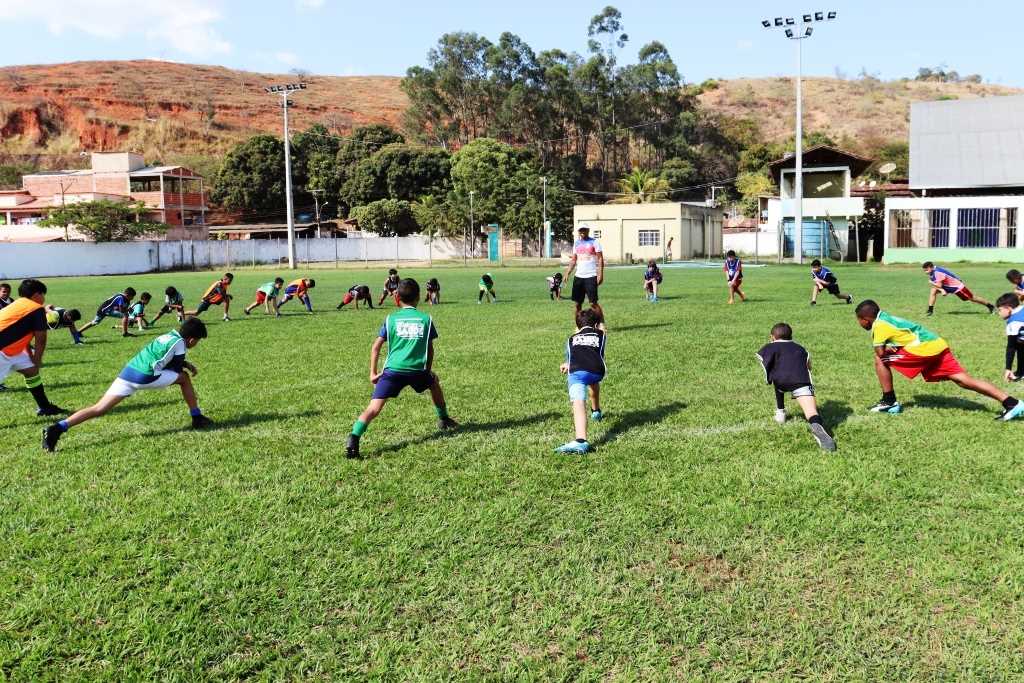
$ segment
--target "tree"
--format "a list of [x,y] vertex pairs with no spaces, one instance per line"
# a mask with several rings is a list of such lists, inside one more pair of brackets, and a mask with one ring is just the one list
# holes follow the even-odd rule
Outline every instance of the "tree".
[[434,236],[447,236],[459,233],[461,224],[451,206],[441,201],[432,195],[424,195],[416,202],[411,205],[414,218],[421,232]]
[[651,172],[637,168],[634,168],[631,172],[618,181],[619,196],[609,202],[616,204],[634,204],[667,201],[670,187],[663,178]]
[[677,158],[668,159],[663,165],[660,176],[671,191],[667,196],[668,200],[679,201],[693,195],[695,191],[682,189],[695,183],[697,177],[694,165],[688,160]]
[[351,172],[341,191],[342,200],[352,206],[363,204],[380,199],[388,198],[412,201],[423,195],[445,196],[450,186],[450,156],[443,150],[418,148],[405,145],[391,145],[360,161]]
[[766,172],[747,172],[740,175],[736,181],[736,191],[742,196],[739,204],[744,215],[748,217],[757,217],[760,196],[773,194],[775,189],[773,182]]
[[361,230],[377,233],[382,236],[402,236],[417,233],[418,227],[410,203],[404,200],[382,199],[365,205],[353,208],[349,215],[356,220]]
[[280,212],[285,204],[284,149],[282,140],[270,135],[256,135],[239,144],[228,153],[212,184],[211,199],[224,208],[254,212]]
[[52,211],[39,225],[47,227],[56,227],[65,228],[70,226],[97,242],[124,242],[150,235],[161,234],[169,228],[166,224],[142,219],[147,209],[142,202],[125,203],[107,200],[74,203]]

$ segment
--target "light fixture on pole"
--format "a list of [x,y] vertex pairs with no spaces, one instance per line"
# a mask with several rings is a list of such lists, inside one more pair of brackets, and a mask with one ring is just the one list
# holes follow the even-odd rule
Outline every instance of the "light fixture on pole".
[[283,135],[284,139],[285,165],[287,228],[288,255],[289,267],[293,271],[296,267],[295,230],[293,212],[293,204],[291,182],[291,170],[290,141],[288,123],[288,115],[289,97],[293,92],[306,89],[306,83],[288,83],[290,84],[266,86],[265,91],[269,94],[280,95],[282,100],[284,127]]
[[539,261],[542,262],[543,258],[543,235],[544,231],[547,227],[547,194],[546,190],[547,182],[547,176],[541,177],[543,197],[542,224],[538,232],[538,249]]
[[[474,228],[474,199],[475,191],[469,191],[470,205],[470,234],[473,234]],[[467,266],[467,245],[468,241],[465,232],[465,227],[464,230],[464,266]]]
[[771,20],[762,20],[762,26],[767,29],[783,27],[786,38],[795,41],[797,45],[796,106],[796,123],[795,182],[794,195],[795,205],[794,228],[794,261],[799,264],[803,262],[803,242],[802,238],[803,222],[803,152],[802,129],[802,41],[813,35],[813,23],[837,19],[837,11],[803,13],[802,18],[803,29],[795,30],[796,20],[791,17],[784,18],[778,17]]

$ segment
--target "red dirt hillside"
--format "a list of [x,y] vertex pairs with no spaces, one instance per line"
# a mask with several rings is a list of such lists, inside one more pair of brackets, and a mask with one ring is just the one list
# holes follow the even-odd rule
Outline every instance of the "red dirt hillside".
[[[29,155],[43,153],[67,155],[85,150],[110,150],[132,148],[157,157],[172,152],[204,154],[224,152],[232,143],[258,132],[282,130],[279,99],[264,93],[264,85],[300,80],[298,76],[252,73],[220,67],[147,60],[79,62],[53,65],[0,67],[0,131],[3,153]],[[339,135],[372,122],[397,126],[407,102],[396,77],[335,77],[307,76],[308,90],[294,96],[290,115],[296,130],[303,129],[318,121]]]

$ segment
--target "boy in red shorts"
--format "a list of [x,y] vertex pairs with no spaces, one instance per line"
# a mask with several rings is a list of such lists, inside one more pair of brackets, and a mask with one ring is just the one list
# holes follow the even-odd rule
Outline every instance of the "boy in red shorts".
[[934,333],[917,324],[881,311],[877,303],[867,299],[857,306],[855,313],[861,327],[871,332],[875,353],[875,368],[883,393],[879,403],[870,408],[871,412],[894,414],[902,413],[902,407],[895,396],[892,369],[911,379],[920,375],[928,382],[952,381],[959,386],[996,400],[1002,404],[1003,412],[995,419],[1009,421],[1024,415],[1024,404],[987,382],[973,378],[963,368],[951,352],[946,341]]
[[921,266],[929,276],[932,288],[930,293],[927,314],[929,316],[933,315],[936,301],[939,294],[946,296],[953,294],[963,301],[976,303],[987,308],[991,314],[995,311],[994,306],[985,300],[975,296],[962,280],[946,268],[935,266],[933,262],[928,261]]

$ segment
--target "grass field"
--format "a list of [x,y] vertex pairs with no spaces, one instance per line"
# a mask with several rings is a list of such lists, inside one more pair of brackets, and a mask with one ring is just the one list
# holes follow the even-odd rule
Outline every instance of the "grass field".
[[[879,398],[869,341],[848,307],[831,298],[810,309],[808,270],[773,266],[747,272],[748,304],[728,307],[719,271],[668,270],[660,305],[643,302],[637,269],[610,269],[602,294],[610,328],[604,422],[592,432],[593,455],[558,457],[551,450],[573,435],[560,361],[571,326],[571,304],[548,302],[542,270],[496,270],[499,305],[475,305],[478,271],[439,270],[445,304],[433,310],[439,333],[436,367],[461,431],[440,436],[429,399],[410,393],[391,403],[363,439],[364,461],[344,460],[344,439],[368,399],[367,354],[383,313],[333,309],[345,288],[359,280],[378,288],[385,271],[317,271],[313,317],[293,301],[280,321],[239,310],[269,272],[236,272],[236,321],[221,324],[216,309],[206,315],[210,336],[191,353],[201,405],[220,429],[194,434],[176,389],[138,394],[108,416],[70,431],[52,456],[39,450],[40,419],[18,376],[0,396],[0,678],[17,679],[622,679],[1020,679],[1024,674],[1021,424],[993,423],[997,405],[951,386],[896,381],[906,414],[879,417],[864,410]],[[977,307],[946,297],[933,320],[923,319],[928,283],[919,268],[835,267],[843,288],[944,334],[970,373],[1001,383],[1004,338],[1000,321]],[[754,355],[778,320],[789,321],[814,358],[819,401],[841,449],[831,456],[818,450],[800,418],[781,428],[772,422],[773,400]],[[73,409],[96,400],[135,350],[169,325],[127,340],[104,323],[78,348],[64,331],[52,333],[44,376],[54,403]],[[123,285],[158,293],[175,283],[193,304],[213,273],[49,280],[50,302],[88,312]],[[1002,266],[957,266],[975,293],[993,299],[1006,288]]]

